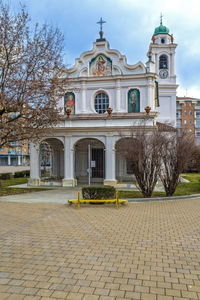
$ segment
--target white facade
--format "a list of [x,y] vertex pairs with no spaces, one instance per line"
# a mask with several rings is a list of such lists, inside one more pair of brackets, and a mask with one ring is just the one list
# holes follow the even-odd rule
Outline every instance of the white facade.
[[[66,88],[66,96],[59,100],[63,111],[63,118],[60,124],[54,128],[54,134],[45,139],[52,147],[51,172],[51,180],[47,181],[42,180],[40,169],[41,162],[40,145],[31,145],[31,174],[29,183],[33,185],[45,184],[69,186],[91,182],[116,185],[120,181],[131,181],[133,177],[128,167],[127,162],[120,152],[119,142],[123,136],[129,136],[133,131],[138,129],[145,122],[146,129],[155,129],[157,121],[175,124],[176,116],[176,79],[174,65],[175,46],[169,34],[162,35],[166,38],[166,43],[161,46],[159,41],[160,35],[159,33],[150,45],[148,54],[149,60],[145,65],[140,62],[134,65],[128,65],[125,56],[120,54],[117,50],[110,49],[108,42],[102,37],[95,42],[91,51],[84,52],[76,61],[74,67],[66,70],[65,75],[69,80],[69,84]],[[159,78],[159,56],[166,53],[168,59],[167,72],[167,78]],[[160,103],[159,108],[156,90],[156,79],[159,83]],[[146,106],[151,108],[150,114],[145,111]],[[61,180],[55,182],[52,178],[57,178]]]

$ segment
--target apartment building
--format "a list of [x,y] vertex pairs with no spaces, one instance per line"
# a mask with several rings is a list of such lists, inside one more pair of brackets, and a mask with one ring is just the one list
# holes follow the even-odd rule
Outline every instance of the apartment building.
[[185,97],[177,97],[176,100],[176,127],[179,129],[186,129],[194,135],[196,143],[200,146],[200,98],[196,98],[184,96]]
[[20,142],[11,142],[10,145],[10,147],[4,147],[0,148],[0,166],[25,166],[29,165],[30,158],[29,153],[29,145],[27,144],[22,146],[18,143]]

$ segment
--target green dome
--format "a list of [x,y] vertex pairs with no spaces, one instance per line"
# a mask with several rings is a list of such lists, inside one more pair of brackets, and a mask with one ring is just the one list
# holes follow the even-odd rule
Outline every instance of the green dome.
[[162,22],[159,27],[156,27],[154,31],[154,35],[161,34],[168,34],[169,33],[169,29],[165,26],[162,25]]

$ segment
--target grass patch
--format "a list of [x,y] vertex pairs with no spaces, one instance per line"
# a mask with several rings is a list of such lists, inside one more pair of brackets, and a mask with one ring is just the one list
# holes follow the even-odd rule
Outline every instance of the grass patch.
[[[120,199],[131,198],[144,198],[143,194],[139,191],[119,191],[119,197]],[[153,192],[152,197],[164,197],[165,195],[165,193],[163,192]]]
[[[173,196],[181,196],[186,195],[199,194],[200,192],[200,173],[186,173],[181,176],[190,181],[190,182],[186,183],[180,182],[182,183],[179,183],[175,192]],[[124,198],[144,198],[144,197],[141,192],[137,191],[119,191],[119,198],[123,199]],[[165,192],[153,192],[152,197],[164,197],[166,196]]]
[[26,177],[27,178],[21,177],[23,178],[14,178],[7,180],[1,180],[2,184],[2,189],[0,189],[0,196],[14,195],[18,194],[22,194],[27,193],[40,191],[47,190],[46,188],[18,188],[8,187],[14,185],[24,184],[28,182],[28,178]]
[[28,178],[26,176],[25,178],[23,177],[19,178],[13,178],[5,180],[2,180],[2,187],[4,188],[14,185],[24,184],[28,182]]
[[181,175],[183,176],[182,177],[190,181],[190,183],[200,183],[200,173],[185,173]]

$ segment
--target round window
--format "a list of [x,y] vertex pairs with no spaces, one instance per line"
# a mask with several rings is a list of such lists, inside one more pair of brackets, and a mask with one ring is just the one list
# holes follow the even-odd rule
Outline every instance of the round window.
[[102,114],[106,112],[108,107],[109,107],[109,99],[107,95],[107,94],[100,92],[102,93],[97,94],[95,98],[94,105],[95,109],[97,113]]

